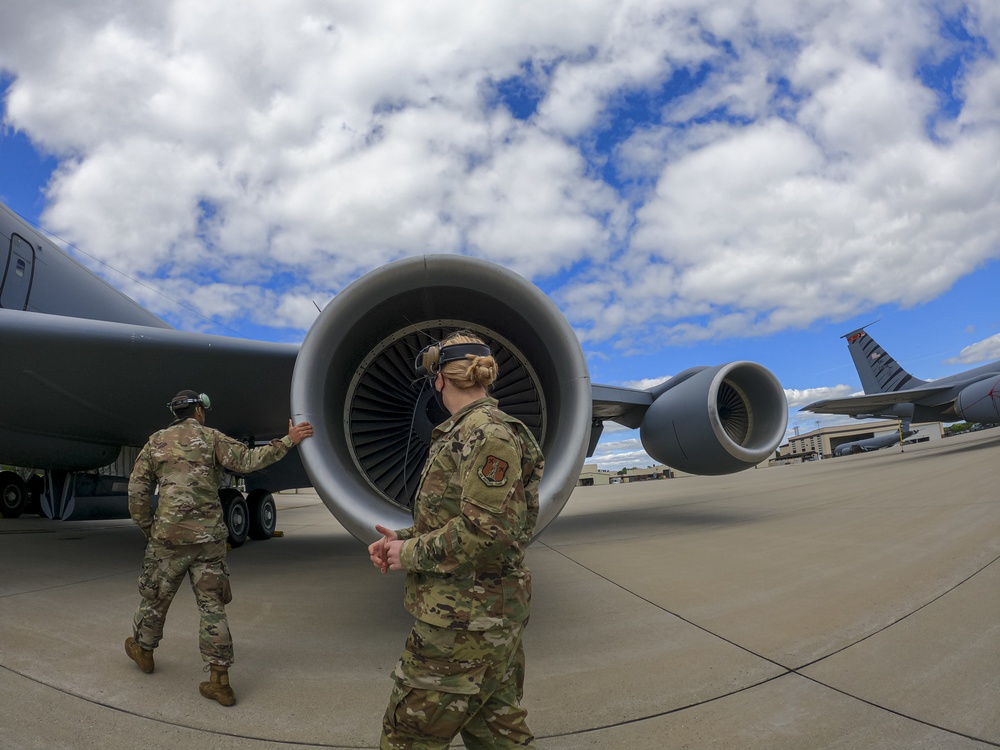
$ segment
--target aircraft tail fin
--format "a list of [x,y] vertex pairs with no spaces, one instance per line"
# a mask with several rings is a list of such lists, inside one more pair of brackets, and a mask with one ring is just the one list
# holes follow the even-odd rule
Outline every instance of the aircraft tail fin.
[[849,349],[864,390],[866,394],[893,392],[926,384],[926,382],[915,378],[884,350],[862,327],[842,337],[847,339]]

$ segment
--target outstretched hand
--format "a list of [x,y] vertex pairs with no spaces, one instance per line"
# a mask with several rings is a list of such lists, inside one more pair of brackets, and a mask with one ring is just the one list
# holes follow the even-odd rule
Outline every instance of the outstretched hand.
[[403,542],[399,540],[395,531],[377,524],[375,528],[383,536],[371,544],[368,548],[372,564],[384,574],[392,570],[402,570],[400,558],[400,552]]
[[310,423],[305,421],[298,424],[294,425],[291,419],[289,419],[288,436],[296,446],[304,439],[313,436],[313,429]]

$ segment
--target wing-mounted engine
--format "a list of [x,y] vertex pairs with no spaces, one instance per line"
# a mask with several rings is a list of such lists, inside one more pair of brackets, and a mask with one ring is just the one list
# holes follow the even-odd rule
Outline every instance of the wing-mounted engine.
[[459,256],[430,255],[405,259],[373,271],[344,289],[322,312],[306,336],[296,360],[291,389],[292,414],[313,424],[316,434],[298,447],[314,488],[338,520],[358,539],[374,539],[376,522],[394,529],[412,525],[411,508],[434,426],[448,417],[437,405],[429,388],[415,378],[412,361],[421,348],[458,328],[474,331],[490,344],[501,371],[492,391],[505,411],[521,419],[538,438],[546,457],[537,532],[558,514],[574,488],[584,460],[591,423],[591,390],[587,366],[575,334],[557,308],[542,292],[517,274],[485,261]]
[[783,438],[787,422],[787,403],[781,385],[770,371],[758,364],[743,361],[707,368],[692,368],[650,390],[655,399],[644,415],[640,428],[641,441],[646,452],[657,461],[685,472],[704,475],[718,475],[736,472],[754,466],[771,457]]
[[993,376],[967,386],[959,393],[954,405],[954,410],[960,417],[968,422],[979,423],[993,423],[1000,422],[1000,377]]

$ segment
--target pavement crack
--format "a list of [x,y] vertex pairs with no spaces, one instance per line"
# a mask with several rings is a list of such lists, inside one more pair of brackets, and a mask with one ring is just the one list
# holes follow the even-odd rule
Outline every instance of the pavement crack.
[[643,716],[612,723],[546,736],[553,737],[572,736],[632,724],[681,712],[727,698],[791,675],[795,675],[825,688],[869,706],[937,730],[994,747],[1000,747],[1000,743],[937,724],[874,702],[802,673],[802,670],[829,659],[889,629],[938,601],[1000,561],[998,556],[943,592],[882,627],[824,656],[796,667],[787,666],[778,662],[703,626],[657,603],[578,561],[559,549],[540,541],[539,544],[597,577],[657,609],[707,634],[780,669],[782,673],[711,698]]

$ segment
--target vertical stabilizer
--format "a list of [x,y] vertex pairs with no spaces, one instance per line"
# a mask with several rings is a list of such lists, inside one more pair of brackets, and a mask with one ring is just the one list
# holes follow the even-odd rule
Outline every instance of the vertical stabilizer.
[[926,384],[925,382],[914,377],[899,365],[862,327],[842,337],[847,339],[849,350],[866,394],[893,392]]

